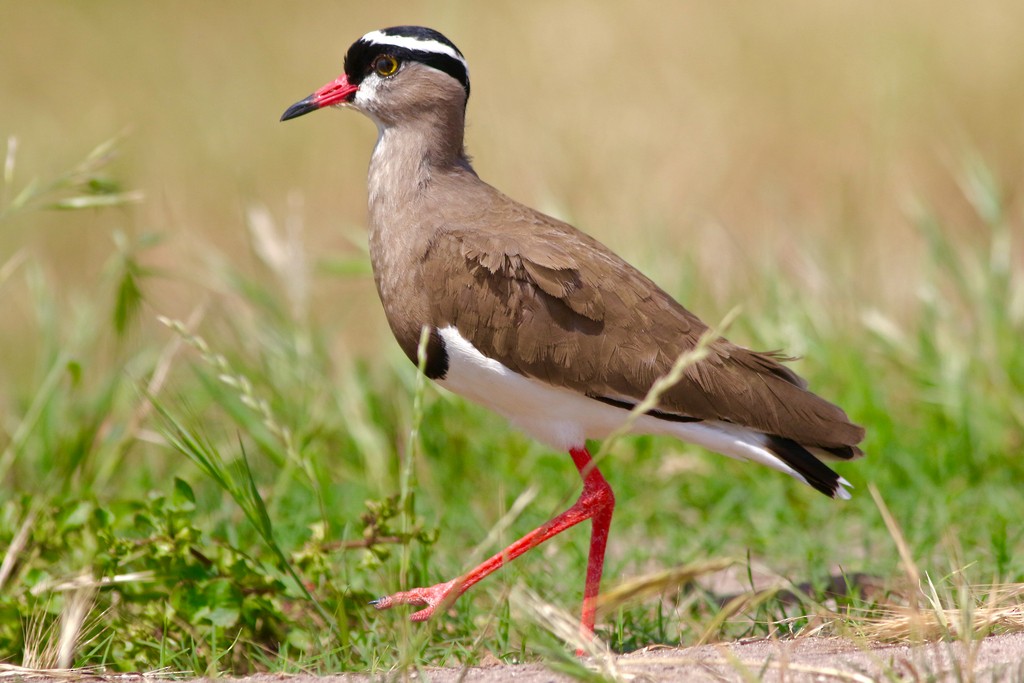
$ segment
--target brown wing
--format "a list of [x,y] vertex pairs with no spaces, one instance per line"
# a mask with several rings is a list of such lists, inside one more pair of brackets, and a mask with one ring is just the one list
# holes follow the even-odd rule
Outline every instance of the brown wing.
[[[642,399],[654,381],[668,372],[680,353],[693,348],[706,326],[645,276],[595,240],[569,226],[537,213],[503,224],[500,233],[452,229],[439,231],[429,244],[422,268],[435,326],[452,325],[481,352],[517,372],[602,399],[635,403]],[[803,388],[805,383],[771,354],[758,353],[719,339],[712,345],[709,357],[689,368],[684,378],[661,398],[659,410],[690,418],[723,420],[796,441],[807,446],[840,449],[860,442],[864,430],[849,422],[842,410]]]

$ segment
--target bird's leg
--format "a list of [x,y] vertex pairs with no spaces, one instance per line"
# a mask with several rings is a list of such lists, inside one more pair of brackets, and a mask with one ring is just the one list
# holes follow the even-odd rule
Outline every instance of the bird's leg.
[[592,531],[580,629],[587,638],[593,633],[597,597],[603,568],[604,556],[614,504],[614,496],[611,488],[597,468],[585,447],[571,449],[570,454],[583,479],[583,490],[575,504],[566,511],[534,530],[459,578],[427,588],[418,588],[384,597],[371,603],[378,609],[387,609],[401,603],[426,607],[410,616],[413,621],[422,621],[430,618],[438,607],[455,599],[473,585],[508,562],[565,530],[588,519],[592,519]]
[[580,626],[581,633],[586,639],[593,635],[596,615],[596,606],[603,570],[605,553],[615,501],[612,489],[592,461],[589,453],[585,448],[578,451],[571,451],[573,459],[584,478],[584,493],[591,476],[595,479],[593,485],[599,492],[597,504],[592,508],[591,522],[592,526]]

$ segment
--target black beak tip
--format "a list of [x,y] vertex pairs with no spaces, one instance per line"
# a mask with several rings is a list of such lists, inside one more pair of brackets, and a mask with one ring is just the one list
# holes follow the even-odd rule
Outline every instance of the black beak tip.
[[314,101],[314,95],[311,95],[306,98],[290,106],[283,114],[280,121],[286,121],[303,115],[309,113],[318,109],[319,107]]

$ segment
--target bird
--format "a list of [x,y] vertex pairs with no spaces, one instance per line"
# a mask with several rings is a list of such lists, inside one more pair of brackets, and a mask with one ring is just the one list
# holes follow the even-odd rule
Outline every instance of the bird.
[[[443,33],[421,26],[397,26],[368,32],[348,47],[341,75],[285,110],[282,122],[328,107],[357,110],[373,121],[379,131],[368,168],[369,251],[376,287],[390,328],[406,357],[418,364],[421,335],[425,338],[424,374],[439,385],[488,408],[545,445],[568,453],[582,479],[582,492],[571,507],[461,576],[432,586],[409,589],[372,601],[377,610],[406,604],[422,608],[409,618],[426,621],[490,573],[567,529],[590,519],[591,533],[580,623],[581,634],[593,638],[597,603],[615,496],[587,448],[587,439],[600,440],[615,432],[681,355],[696,348],[709,327],[646,276],[596,239],[572,226],[515,201],[478,177],[463,144],[471,80],[464,54]],[[681,379],[660,395],[658,404],[632,422],[630,432],[668,435],[736,459],[755,462],[784,473],[833,498],[849,498],[849,482],[821,461],[859,458],[865,431],[837,406],[811,392],[780,352],[756,352],[718,336],[707,344],[704,358],[685,368]]]

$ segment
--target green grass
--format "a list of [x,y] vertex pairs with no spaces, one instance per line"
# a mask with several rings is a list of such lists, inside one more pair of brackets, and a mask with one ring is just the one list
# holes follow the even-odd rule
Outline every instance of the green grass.
[[[0,663],[197,672],[389,670],[393,667],[475,663],[489,653],[511,662],[539,658],[574,667],[532,594],[570,614],[578,610],[585,563],[584,530],[567,533],[477,586],[432,624],[409,625],[404,608],[378,614],[367,601],[392,590],[448,579],[568,504],[579,487],[566,454],[550,452],[508,429],[498,417],[421,383],[395,347],[382,348],[371,360],[345,353],[302,295],[324,278],[365,277],[365,267],[329,255],[311,269],[283,237],[253,231],[251,239],[264,267],[245,274],[227,253],[201,267],[207,302],[181,321],[163,318],[146,293],[183,275],[158,263],[159,237],[131,224],[110,229],[109,258],[87,297],[67,298],[44,254],[17,251],[0,262],[0,297],[24,287],[32,322],[21,332],[30,360],[0,390],[0,547],[7,548],[0,573]],[[856,632],[890,600],[907,600],[906,566],[867,485],[876,486],[906,540],[906,550],[920,574],[937,584],[935,604],[984,605],[990,585],[1024,581],[1019,512],[1024,504],[1024,293],[1019,216],[1010,215],[999,182],[979,160],[969,160],[958,177],[980,230],[966,238],[926,205],[908,214],[927,246],[917,304],[897,312],[866,304],[839,282],[817,293],[770,269],[756,275],[765,286],[730,330],[730,337],[761,347],[784,346],[805,356],[798,369],[867,428],[866,459],[838,467],[855,486],[853,502],[835,503],[777,473],[724,459],[663,438],[626,438],[601,465],[618,497],[604,585],[689,562],[741,558],[733,576],[772,572],[776,587],[735,596],[732,602],[678,579],[655,585],[654,595],[611,607],[598,630],[613,650],[741,636],[804,633],[840,612],[832,631]],[[118,207],[139,197],[106,176],[111,147],[103,146],[56,181],[24,189],[5,174],[0,230],[23,230],[51,210],[94,211],[100,225],[124,225]],[[832,574],[877,576],[883,593],[824,594]],[[70,657],[60,655],[61,627],[69,622],[79,628]],[[702,296],[689,288],[676,292],[686,302]]]

